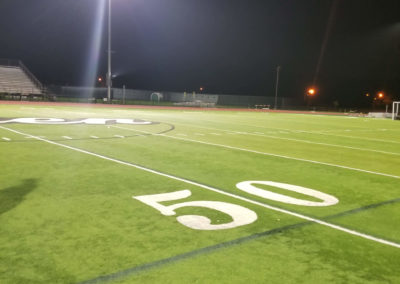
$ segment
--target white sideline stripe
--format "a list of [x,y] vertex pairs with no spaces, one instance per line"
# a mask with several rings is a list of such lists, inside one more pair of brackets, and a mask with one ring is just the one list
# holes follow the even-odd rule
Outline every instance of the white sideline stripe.
[[62,138],[70,140],[72,140],[72,138],[68,136],[62,136]]
[[[377,175],[400,179],[400,176],[393,175],[389,174],[366,170],[340,165],[323,162],[305,159],[292,157],[288,156],[264,152],[253,150],[226,145],[207,142],[196,140],[171,136],[163,134],[154,134],[158,136],[163,136],[169,138],[192,142],[219,147],[236,150],[259,154],[263,155],[276,157],[293,160],[323,165],[340,168],[350,170],[362,172]],[[144,131],[136,130],[115,126],[111,126],[113,127],[128,130],[146,133],[151,133]]]
[[100,137],[94,136],[89,136],[94,139],[98,139]]
[[7,141],[11,141],[11,139],[6,137],[2,137],[3,140]]
[[325,226],[344,232],[383,244],[398,248],[400,248],[400,244],[355,231],[338,225],[332,224],[322,220],[314,218],[284,209],[269,205],[256,201],[237,195],[223,191],[219,189],[215,188],[182,178],[171,175],[137,165],[132,163],[126,162],[105,156],[91,152],[78,148],[66,145],[45,139],[41,138],[37,136],[31,135],[15,130],[6,127],[0,126],[1,129],[4,129],[21,135],[30,136],[38,140],[75,151],[93,156],[120,164],[132,167],[151,173],[179,181],[199,187],[231,197],[237,199],[269,209],[279,212],[287,214],[293,216]]
[[120,135],[114,135],[114,137],[121,138],[126,138],[124,136]]

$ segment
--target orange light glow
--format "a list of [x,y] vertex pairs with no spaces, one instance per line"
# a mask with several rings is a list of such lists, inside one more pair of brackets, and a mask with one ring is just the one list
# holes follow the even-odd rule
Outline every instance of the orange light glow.
[[200,87],[199,90],[202,91],[205,89],[202,87]]
[[98,77],[98,82],[102,82],[103,81],[102,77]]
[[378,92],[378,97],[381,98],[385,97],[384,96],[384,95],[381,91],[379,94]]
[[314,95],[316,92],[317,91],[313,88],[309,88],[307,92],[309,95]]

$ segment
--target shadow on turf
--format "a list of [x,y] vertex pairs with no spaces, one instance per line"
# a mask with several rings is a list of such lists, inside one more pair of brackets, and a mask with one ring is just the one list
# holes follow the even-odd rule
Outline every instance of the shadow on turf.
[[19,205],[24,200],[25,196],[37,187],[37,179],[24,179],[21,184],[16,186],[6,188],[0,190],[0,215],[8,211],[13,209]]

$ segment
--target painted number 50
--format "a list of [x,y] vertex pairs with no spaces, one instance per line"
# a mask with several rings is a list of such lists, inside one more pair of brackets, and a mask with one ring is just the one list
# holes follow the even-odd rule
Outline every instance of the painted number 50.
[[[178,222],[190,228],[200,230],[217,230],[234,228],[252,223],[257,220],[257,214],[253,211],[247,208],[237,205],[229,203],[216,201],[198,201],[182,202],[167,206],[160,204],[160,202],[170,201],[182,199],[189,197],[192,193],[188,190],[184,190],[174,192],[158,194],[137,196],[132,197],[156,209],[162,214],[166,216],[171,216],[176,215],[175,209],[186,207],[200,207],[212,209],[222,212],[228,215],[232,218],[231,222],[217,225],[211,224],[211,220],[204,216],[192,215],[185,215],[177,217]],[[253,195],[267,199],[289,204],[304,206],[330,206],[339,202],[337,198],[331,195],[323,193],[319,191],[299,186],[269,181],[246,181],[236,184],[237,188]],[[254,184],[265,185],[299,193],[322,201],[311,201],[292,197],[256,187]]]

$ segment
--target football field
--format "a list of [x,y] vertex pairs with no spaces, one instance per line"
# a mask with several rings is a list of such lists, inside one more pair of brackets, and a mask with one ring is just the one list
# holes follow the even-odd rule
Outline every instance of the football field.
[[363,283],[400,283],[400,121],[343,116],[268,112],[159,109],[21,104],[10,105],[0,104],[0,283]]

